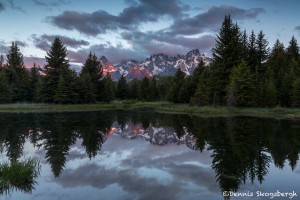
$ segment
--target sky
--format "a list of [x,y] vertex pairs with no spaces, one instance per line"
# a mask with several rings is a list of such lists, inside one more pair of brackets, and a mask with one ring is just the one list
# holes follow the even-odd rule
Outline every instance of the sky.
[[264,32],[271,49],[277,38],[287,46],[293,34],[298,40],[300,36],[300,1],[296,0],[83,0],[0,0],[0,54],[5,55],[13,41],[17,42],[23,54],[26,67],[31,67],[35,61],[39,66],[44,64],[45,57],[55,37],[59,36],[67,47],[69,60],[72,65],[80,66],[85,60],[89,52],[95,53],[99,59],[104,54],[112,64],[117,64],[126,59],[133,59],[141,61],[153,54],[164,53],[168,55],[184,54],[193,49],[200,49],[201,53],[211,56],[211,51],[225,15],[230,14],[234,23],[238,24],[242,30],[246,30],[249,35],[253,29],[256,34],[261,30]]

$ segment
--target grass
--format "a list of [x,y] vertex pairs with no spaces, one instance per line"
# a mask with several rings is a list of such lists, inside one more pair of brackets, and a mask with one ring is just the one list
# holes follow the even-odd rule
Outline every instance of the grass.
[[39,175],[40,171],[40,164],[38,160],[33,158],[31,158],[24,161],[20,161],[10,163],[6,162],[7,163],[0,164],[0,194],[9,194],[13,190],[17,190],[29,193],[34,189],[34,185],[36,184],[36,179]]
[[20,112],[24,113],[33,112],[86,112],[90,111],[113,110],[119,109],[124,110],[134,110],[147,108],[152,109],[156,112],[163,113],[183,114],[196,115],[204,117],[215,117],[238,116],[251,116],[260,117],[283,118],[300,118],[300,109],[296,108],[283,108],[279,107],[273,108],[247,108],[225,107],[217,107],[209,106],[201,107],[191,106],[187,104],[176,104],[168,102],[144,102],[132,100],[126,101],[114,101],[109,104],[100,103],[92,104],[69,104],[65,105],[57,104],[30,104],[26,103],[8,104],[0,104],[0,112],[16,113]]

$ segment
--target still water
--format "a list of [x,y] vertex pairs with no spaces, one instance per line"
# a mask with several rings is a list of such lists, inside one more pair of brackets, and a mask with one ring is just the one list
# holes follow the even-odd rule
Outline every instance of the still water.
[[209,200],[234,199],[300,199],[300,168],[299,164],[300,142],[300,121],[296,119],[285,120],[247,117],[206,118],[184,115],[159,114],[148,111],[125,112],[121,111],[106,111],[104,112],[69,113],[17,114],[0,114],[0,163],[20,162],[30,158],[37,158],[41,164],[40,174],[29,190],[25,191],[20,188],[13,188],[7,193],[0,193],[0,199],[27,200],[71,200],[126,199],[130,200],[139,199],[147,200],[158,199],[176,200],[181,199],[205,199]]

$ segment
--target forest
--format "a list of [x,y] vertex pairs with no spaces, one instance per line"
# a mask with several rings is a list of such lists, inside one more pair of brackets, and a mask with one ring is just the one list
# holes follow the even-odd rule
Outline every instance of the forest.
[[238,25],[232,21],[231,16],[226,15],[216,38],[216,44],[212,50],[213,60],[207,67],[201,59],[192,75],[188,76],[179,69],[174,76],[154,76],[150,78],[145,77],[141,80],[134,79],[129,81],[123,76],[117,81],[113,81],[110,75],[103,76],[101,63],[96,55],[90,52],[79,74],[72,69],[67,58],[68,51],[62,40],[58,37],[55,38],[50,49],[46,53],[46,64],[42,67],[34,65],[29,69],[25,68],[22,54],[16,42],[13,41],[5,59],[1,54],[0,61],[0,103],[34,102],[39,103],[74,104],[103,102],[108,103],[114,100],[126,100],[131,99],[141,101],[168,101],[176,103],[183,103],[200,106],[213,106],[217,105],[224,106],[249,107],[300,107],[300,61],[299,48],[296,38],[292,37],[287,47],[277,39],[271,50],[263,30],[256,34],[252,31],[248,35],[246,30],[242,31]]

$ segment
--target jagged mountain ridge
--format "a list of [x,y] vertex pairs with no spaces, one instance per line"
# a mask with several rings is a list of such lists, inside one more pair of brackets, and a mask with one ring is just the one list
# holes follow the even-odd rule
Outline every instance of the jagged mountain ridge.
[[104,55],[100,59],[101,65],[102,63],[104,75],[110,74],[113,80],[118,80],[123,73],[127,80],[131,80],[135,78],[140,79],[144,78],[145,76],[150,77],[154,75],[165,76],[170,76],[175,74],[178,68],[179,68],[184,72],[189,75],[193,72],[196,67],[202,58],[205,64],[209,64],[212,60],[211,58],[204,55],[200,53],[199,49],[195,49],[190,51],[185,55],[169,56],[165,54],[157,54],[153,55],[141,62],[134,60],[130,60],[122,61],[121,63],[113,66]]

